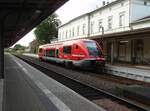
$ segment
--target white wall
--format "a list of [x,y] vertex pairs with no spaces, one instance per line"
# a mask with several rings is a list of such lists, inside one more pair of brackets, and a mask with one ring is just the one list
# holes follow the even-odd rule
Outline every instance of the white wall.
[[[112,33],[116,32],[125,31],[130,29],[129,26],[129,0],[124,0],[120,2],[118,2],[118,3],[111,6],[107,8],[91,13],[90,20],[90,22],[94,22],[94,33],[89,35],[92,36],[101,35],[102,33],[103,32],[99,32],[98,29],[99,29],[98,24],[98,22],[101,18],[103,22],[104,32],[104,34]],[[124,22],[124,26],[120,27],[119,24],[119,14],[123,12],[125,15]],[[110,31],[108,28],[108,17],[111,16],[112,16],[113,21],[112,25],[112,29]]]
[[[82,16],[81,18],[76,19],[68,24],[65,25],[59,28],[58,33],[59,34],[58,39],[59,41],[63,40],[67,40],[71,39],[80,38],[87,37],[88,35],[88,15],[84,15],[86,16]],[[83,34],[83,24],[85,24],[85,34]],[[79,30],[79,35],[77,35],[77,29],[78,25],[80,27]],[[74,27],[74,37],[72,34],[72,30]],[[70,37],[69,31],[71,28],[71,35]],[[67,38],[66,35],[66,29],[68,31]],[[64,32],[64,34],[62,37],[62,33]]]
[[[130,23],[131,23],[137,20],[150,15],[150,0],[131,0],[131,6],[130,10],[131,14],[130,19]],[[147,5],[144,5],[144,1],[148,2],[147,3]]]

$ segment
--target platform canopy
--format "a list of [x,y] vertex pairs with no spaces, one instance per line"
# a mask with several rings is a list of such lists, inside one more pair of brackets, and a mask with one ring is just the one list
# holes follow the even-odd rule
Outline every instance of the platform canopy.
[[0,0],[0,28],[3,33],[4,43],[4,47],[8,47],[12,45],[20,39],[26,34],[43,20],[51,14],[57,9],[64,4],[64,3],[69,0]]

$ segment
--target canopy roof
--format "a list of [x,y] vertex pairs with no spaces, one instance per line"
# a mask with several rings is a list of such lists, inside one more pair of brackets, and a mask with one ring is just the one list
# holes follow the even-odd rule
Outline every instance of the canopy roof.
[[3,33],[4,43],[4,47],[8,47],[12,45],[20,39],[26,34],[43,20],[51,14],[57,9],[64,4],[64,3],[69,0],[0,0],[0,31],[1,29]]

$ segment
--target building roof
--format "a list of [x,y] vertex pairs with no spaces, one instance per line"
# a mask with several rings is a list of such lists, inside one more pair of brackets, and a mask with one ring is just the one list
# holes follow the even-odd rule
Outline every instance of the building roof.
[[91,13],[102,10],[103,9],[107,8],[117,3],[124,1],[125,0],[116,0],[112,2],[110,2],[110,3],[103,6],[97,9],[90,12]]
[[60,28],[66,25],[67,25],[72,22],[85,16],[89,14],[90,13],[86,13],[84,14],[83,14],[71,20],[66,23],[59,26],[58,28]]

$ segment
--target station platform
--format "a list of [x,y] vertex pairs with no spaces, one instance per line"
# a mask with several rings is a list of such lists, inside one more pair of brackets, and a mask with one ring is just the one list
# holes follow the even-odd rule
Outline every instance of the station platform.
[[4,92],[3,103],[4,103],[3,107],[4,111],[105,111],[104,109],[91,102],[78,94],[72,90],[54,80],[28,64],[14,56],[7,53],[6,55],[5,53],[5,64],[4,62],[5,68],[5,75],[4,88]]
[[115,64],[117,65],[106,64],[105,69],[104,67],[103,72],[107,73],[110,74],[108,73],[115,75],[124,77],[132,79],[146,82],[150,82],[150,67],[141,66],[125,65],[126,66]]

